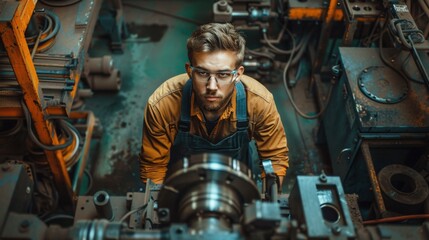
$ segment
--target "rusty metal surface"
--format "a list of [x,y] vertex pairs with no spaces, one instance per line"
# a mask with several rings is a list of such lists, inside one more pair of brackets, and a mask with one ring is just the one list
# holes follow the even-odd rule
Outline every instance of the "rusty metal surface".
[[343,10],[344,16],[345,25],[345,30],[343,35],[342,46],[351,46],[355,37],[355,33],[359,30],[358,25],[361,22],[375,22],[384,17],[381,14],[382,7],[381,2],[371,1],[358,1],[346,0],[340,2],[343,4],[340,4]]
[[[64,7],[51,7],[39,2],[33,8],[39,12],[52,12],[57,15],[61,26],[59,32],[54,39],[55,43],[43,53],[36,53],[33,62],[40,81],[34,85],[41,87],[40,96],[42,101],[42,105],[48,114],[57,115],[68,116],[76,93],[83,67],[85,55],[90,45],[92,36],[101,6],[101,0],[83,0],[75,4]],[[22,112],[19,105],[19,98],[17,99],[12,97],[0,105],[0,116],[22,116]],[[16,84],[15,76],[11,72],[10,66],[4,55],[0,58],[2,62],[0,69],[2,70],[2,79],[4,74],[14,83],[1,82],[2,86],[14,87]],[[24,16],[28,21],[32,14],[32,10]],[[19,23],[22,32],[25,30],[26,24]],[[31,63],[27,58],[26,62]],[[24,40],[23,45],[27,45]]]
[[1,200],[0,217],[0,233],[7,220],[7,217],[10,211],[18,213],[26,213],[30,205],[32,200],[33,190],[33,182],[31,178],[32,176],[27,171],[28,165],[20,164],[8,163],[0,164],[0,186],[2,194]]
[[[78,3],[65,7],[56,7],[56,8],[44,5],[40,1],[36,6],[36,8],[41,8],[48,9],[56,13],[60,17],[62,28],[60,34],[57,36],[55,45],[45,53],[48,54],[68,54],[72,53],[78,56],[80,54],[84,54],[89,46],[94,28],[101,5],[102,0],[83,0]],[[77,17],[82,17],[78,19]]]
[[419,172],[407,166],[400,164],[390,164],[380,170],[377,176],[383,196],[385,202],[386,208],[398,213],[405,214],[418,214],[424,212],[423,205],[429,194],[429,190],[427,182]]
[[[408,80],[410,86],[408,97],[396,104],[385,104],[377,102],[365,96],[359,88],[358,83],[359,76],[364,69],[377,66],[384,66],[379,56],[379,49],[375,48],[340,48],[341,57],[347,79],[347,83],[350,87],[351,92],[353,99],[353,112],[347,113],[357,117],[349,116],[350,121],[357,120],[361,132],[395,132],[399,133],[410,132],[425,132],[429,131],[429,100],[427,97],[427,89],[420,83]],[[395,59],[394,63],[397,69],[401,69],[401,64],[406,63],[407,53],[402,53]],[[407,67],[408,72],[414,75],[419,72],[410,63]],[[389,89],[397,86],[389,86],[390,81],[383,81],[385,91],[389,91]],[[393,55],[394,49],[384,49],[386,55]],[[350,126],[354,123],[350,122]]]
[[360,18],[366,18],[370,17],[375,18],[381,14],[382,12],[383,7],[381,1],[363,1],[349,0],[346,0],[342,1],[348,16],[353,19]]
[[78,130],[85,133],[81,135],[84,139],[82,150],[79,161],[75,170],[76,171],[75,175],[72,179],[72,186],[73,192],[78,193],[80,189],[83,172],[85,167],[86,167],[89,156],[89,153],[91,144],[91,140],[93,136],[93,132],[95,124],[95,117],[93,113],[89,111],[84,112],[82,111],[76,111],[71,113],[70,118],[77,122],[75,125]]
[[290,209],[292,218],[297,220],[301,224],[307,225],[306,232],[307,236],[311,239],[319,239],[328,238],[333,234],[339,237],[348,238],[355,238],[355,232],[349,209],[346,203],[345,195],[339,177],[329,177],[322,174],[319,176],[298,176],[295,185],[290,194],[289,201]]
[[318,45],[316,53],[316,57],[313,63],[312,64],[312,72],[317,74],[320,73],[321,68],[323,64],[324,55],[326,54],[326,50],[328,45],[328,41],[330,37],[332,28],[332,23],[334,20],[338,0],[330,0],[329,3],[328,8],[324,10],[323,14],[322,15],[322,19],[323,21],[318,42]]
[[[144,205],[144,199],[145,193],[137,192],[130,192],[125,196],[114,196],[109,194],[110,202],[112,207],[112,211],[113,217],[112,221],[124,221],[129,218],[122,219],[126,214],[133,210],[137,209],[143,205]],[[75,223],[81,220],[87,220],[103,218],[98,215],[93,196],[79,196],[77,202],[76,210],[74,218]],[[128,216],[135,222],[129,225],[133,228],[138,228],[142,226],[140,225],[136,226],[136,222],[140,222],[143,216],[143,211],[138,211]]]
[[[11,64],[23,93],[23,97],[25,104],[28,108],[38,136],[41,142],[46,145],[58,145],[58,139],[52,124],[45,120],[45,116],[40,96],[38,78],[24,35],[25,28],[32,13],[34,8],[34,2],[30,0],[28,1],[21,1],[13,18],[8,21],[0,22],[0,32],[3,43],[10,60]],[[55,183],[60,193],[62,203],[64,203],[72,205],[73,194],[71,190],[71,183],[66,170],[61,151],[50,151],[46,150],[45,154],[54,178]],[[23,8],[25,11],[18,11]]]
[[407,97],[409,88],[408,85],[408,81],[391,69],[387,67],[383,66],[375,66],[363,69],[358,78],[358,86],[362,93],[363,93],[369,98],[379,103],[392,104],[398,103],[403,100]]
[[374,194],[375,204],[376,209],[377,207],[377,213],[380,215],[376,217],[381,217],[386,214],[386,209],[379,184],[376,171],[373,164],[373,159],[372,159],[369,147],[369,143],[368,142],[364,142],[361,146],[362,151],[365,162],[369,176],[373,194]]
[[[293,0],[289,0],[288,3],[288,19],[293,20],[318,20],[322,19],[326,8],[328,7],[326,1],[307,1]],[[343,17],[343,13],[340,8],[336,8],[333,14],[334,19],[339,22]]]
[[2,232],[0,234],[0,239],[45,239],[45,232],[47,228],[46,224],[39,219],[36,215],[26,214],[22,214],[11,212],[6,220],[7,220]]

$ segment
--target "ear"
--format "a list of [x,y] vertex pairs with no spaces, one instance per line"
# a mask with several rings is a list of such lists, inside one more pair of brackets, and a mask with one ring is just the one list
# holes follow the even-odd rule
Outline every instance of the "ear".
[[192,74],[192,71],[190,67],[190,63],[186,63],[185,65],[185,69],[187,73],[189,78],[191,78]]
[[235,80],[236,81],[240,81],[241,77],[244,73],[244,66],[239,66],[241,67],[237,68],[237,76]]

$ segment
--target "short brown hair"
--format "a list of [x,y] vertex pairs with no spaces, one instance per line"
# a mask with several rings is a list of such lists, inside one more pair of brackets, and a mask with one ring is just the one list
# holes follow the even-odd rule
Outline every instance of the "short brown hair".
[[236,67],[240,66],[243,62],[245,49],[245,40],[236,30],[232,24],[228,23],[211,23],[200,26],[197,30],[195,30],[192,34],[190,38],[188,38],[187,43],[188,57],[191,64],[192,64],[192,56],[193,52],[211,52],[219,50],[224,50],[236,52],[237,58]]

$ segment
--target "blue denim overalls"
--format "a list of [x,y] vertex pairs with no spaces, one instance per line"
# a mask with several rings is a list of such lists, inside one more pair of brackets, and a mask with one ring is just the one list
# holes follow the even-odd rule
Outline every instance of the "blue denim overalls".
[[252,169],[252,161],[250,160],[249,147],[249,143],[250,141],[248,133],[247,106],[246,95],[243,84],[237,81],[236,86],[237,95],[236,99],[237,103],[237,131],[234,133],[215,144],[199,136],[193,135],[189,133],[190,127],[190,103],[192,91],[192,79],[188,80],[183,89],[181,107],[181,114],[178,133],[170,151],[170,159],[169,166],[186,156],[198,153],[217,153],[229,156],[242,162]]

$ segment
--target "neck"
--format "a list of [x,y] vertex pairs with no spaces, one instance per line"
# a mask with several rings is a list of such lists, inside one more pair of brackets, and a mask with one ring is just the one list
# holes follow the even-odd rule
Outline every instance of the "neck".
[[204,111],[203,109],[203,113],[206,120],[211,121],[216,121],[220,116],[224,109],[223,107],[221,110],[215,112],[211,111]]

